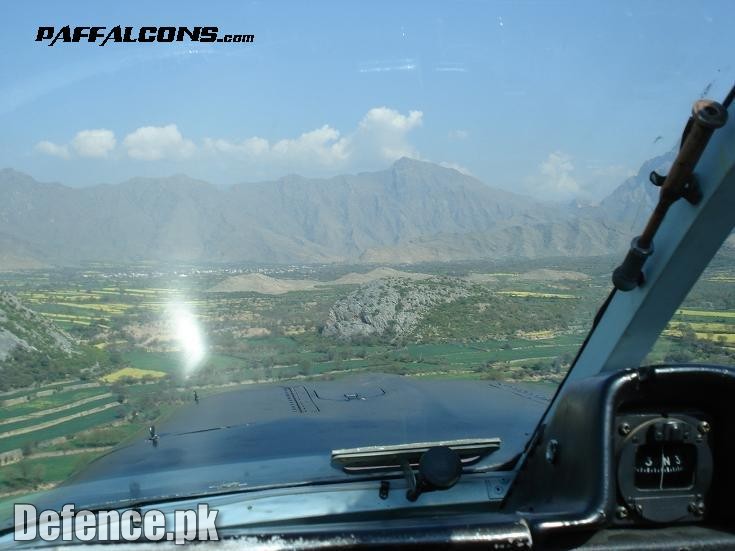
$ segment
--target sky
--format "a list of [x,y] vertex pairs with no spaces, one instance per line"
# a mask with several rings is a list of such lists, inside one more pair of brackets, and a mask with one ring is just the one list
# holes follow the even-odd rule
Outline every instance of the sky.
[[[710,83],[708,97],[721,101],[735,80],[735,1],[468,1],[442,2],[283,2],[5,2],[0,46],[0,167],[10,167],[42,180],[77,186],[119,182],[132,177],[184,174],[221,185],[278,178],[294,172],[312,178],[384,168],[402,156],[436,162],[473,175],[490,185],[555,201],[601,199],[648,159],[675,148],[692,104]],[[35,42],[38,26],[80,26],[216,26],[223,33],[256,35],[252,44],[202,43],[58,43]]]

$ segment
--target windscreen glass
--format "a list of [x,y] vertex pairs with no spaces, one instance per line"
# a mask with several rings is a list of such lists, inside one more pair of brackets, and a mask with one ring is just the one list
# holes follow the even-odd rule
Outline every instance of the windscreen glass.
[[[399,445],[413,434],[397,432],[409,416],[425,430],[440,417],[445,436],[498,436],[471,431],[453,416],[472,411],[479,424],[499,414],[479,392],[486,390],[543,402],[561,382],[611,285],[612,271],[652,211],[658,192],[647,180],[652,169],[667,173],[693,101],[704,96],[720,100],[732,84],[735,4],[727,2],[284,2],[5,3],[0,41],[0,404],[0,502],[8,505],[54,488],[95,461],[161,435],[160,452],[166,445],[165,424],[200,404],[217,411],[216,426],[260,427],[243,408],[255,402],[230,393],[276,387],[284,409],[265,398],[257,415],[268,415],[269,428],[347,404],[372,432],[366,446],[384,443],[377,415],[391,399],[395,422],[384,440]],[[730,360],[733,348],[733,257],[726,247],[669,326],[654,352],[656,359]],[[258,442],[273,460],[282,459],[291,437],[261,435]],[[416,407],[395,390],[407,387],[427,398]]]

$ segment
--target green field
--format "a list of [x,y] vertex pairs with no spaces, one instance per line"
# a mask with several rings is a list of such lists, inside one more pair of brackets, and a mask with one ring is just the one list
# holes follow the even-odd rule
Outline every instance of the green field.
[[[0,426],[0,436],[5,433],[20,429],[28,428],[33,426],[86,412],[86,411],[106,405],[110,403],[117,403],[114,397],[109,396],[105,396],[90,402],[85,403],[81,405],[58,411],[42,416],[4,424]],[[2,442],[5,438],[0,438],[0,447]]]
[[9,406],[4,406],[0,411],[0,420],[8,418],[31,414],[54,408],[80,400],[104,393],[109,391],[109,386],[99,386],[99,387],[57,392],[51,395],[32,399],[25,403]]
[[28,486],[27,479],[32,477],[47,483],[58,482],[62,481],[81,469],[96,457],[97,453],[83,453],[71,455],[26,460],[22,467],[18,464],[0,467],[0,493]]
[[[133,367],[146,370],[154,370],[174,373],[182,370],[182,354],[178,352],[153,352],[138,350],[134,350],[122,354],[125,363]],[[206,359],[207,363],[217,368],[235,368],[243,366],[245,363],[243,359],[231,356],[219,354],[209,354]]]
[[0,439],[0,452],[14,449],[21,448],[26,444],[55,438],[61,436],[66,436],[80,432],[97,426],[106,424],[116,420],[117,416],[116,408],[112,408],[101,412],[71,420],[45,429]]
[[[24,303],[70,333],[79,343],[79,353],[69,358],[39,354],[19,355],[5,373],[22,374],[24,368],[32,369],[32,376],[2,378],[0,401],[28,395],[29,401],[0,409],[0,420],[46,412],[36,418],[0,425],[0,433],[36,425],[91,409],[103,403],[123,402],[113,408],[25,434],[0,439],[0,452],[22,448],[32,453],[111,446],[141,434],[149,423],[158,422],[190,399],[193,387],[204,395],[233,389],[233,384],[343,377],[352,374],[385,373],[441,379],[496,379],[515,382],[534,381],[555,387],[564,375],[590,325],[596,309],[610,291],[610,271],[619,258],[600,258],[457,263],[397,266],[400,270],[465,279],[468,295],[434,305],[423,314],[412,331],[341,340],[321,333],[333,304],[359,289],[357,285],[333,285],[275,295],[248,292],[208,292],[235,270],[249,271],[256,267],[155,266],[149,263],[132,266],[93,265],[77,268],[0,273],[0,288],[14,292]],[[723,257],[692,291],[647,358],[647,362],[698,361],[735,364],[735,255]],[[54,483],[94,457],[95,453],[60,458],[28,459],[1,469],[36,471],[36,480],[14,477],[12,484],[30,491],[39,483]],[[257,267],[273,278],[331,281],[351,272],[367,272],[368,266],[326,265],[322,266]],[[185,310],[202,335],[203,357],[198,364],[186,366],[193,353],[186,346],[192,339],[190,329],[182,340],[170,315],[172,306]],[[135,373],[135,369],[166,373],[160,380],[145,382],[133,376],[101,384],[105,376],[115,373]],[[581,277],[565,279],[524,276],[540,268],[578,273]],[[108,391],[113,396],[60,411],[52,410]],[[100,383],[94,388],[63,390],[71,384]],[[68,440],[50,446],[39,444],[62,435]],[[400,282],[399,291],[426,284]],[[41,389],[57,390],[47,397],[34,396]],[[14,389],[17,380],[29,388]]]

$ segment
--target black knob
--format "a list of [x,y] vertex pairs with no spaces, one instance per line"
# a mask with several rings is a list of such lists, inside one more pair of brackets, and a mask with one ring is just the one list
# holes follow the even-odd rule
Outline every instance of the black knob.
[[422,456],[419,463],[419,474],[422,482],[431,488],[441,490],[450,488],[455,485],[461,476],[462,472],[462,464],[459,454],[454,450],[448,447],[442,446],[429,448]]
[[634,238],[630,248],[622,264],[614,270],[612,280],[615,287],[621,291],[629,291],[634,289],[640,285],[643,276],[642,272],[642,268],[644,264],[653,251],[653,243],[646,249],[639,246],[638,238]]

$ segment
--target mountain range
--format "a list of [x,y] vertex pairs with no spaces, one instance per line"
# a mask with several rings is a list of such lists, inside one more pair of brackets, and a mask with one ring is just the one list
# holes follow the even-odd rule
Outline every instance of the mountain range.
[[0,269],[34,268],[46,265],[75,265],[89,261],[124,262],[139,261],[194,262],[257,262],[280,263],[341,262],[394,263],[514,257],[575,256],[604,254],[624,250],[655,204],[657,190],[647,182],[647,174],[654,168],[665,171],[673,158],[673,152],[646,162],[638,174],[622,184],[597,206],[557,205],[495,188],[456,170],[404,157],[385,170],[313,180],[294,175],[271,181],[222,187],[181,175],[163,178],[136,178],[120,183],[77,188],[55,183],[40,183],[28,175],[9,169],[0,170]]

